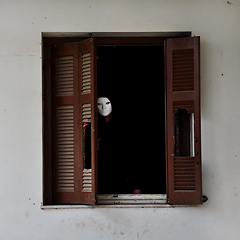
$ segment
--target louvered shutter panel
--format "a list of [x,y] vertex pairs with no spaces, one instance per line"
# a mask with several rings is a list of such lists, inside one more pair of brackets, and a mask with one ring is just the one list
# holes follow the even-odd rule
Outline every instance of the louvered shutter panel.
[[[96,59],[93,40],[89,39],[78,43],[62,44],[56,45],[52,47],[52,118],[53,140],[53,204],[95,204],[96,187],[95,183],[96,153],[95,149],[96,139],[96,125],[95,88],[94,78],[95,74],[95,59]],[[90,124],[91,128],[91,168],[85,170],[84,159],[85,132],[84,124]]]
[[[168,200],[170,204],[200,204],[202,197],[201,164],[201,137],[200,114],[200,37],[193,37],[191,38],[170,39],[166,40],[166,63],[167,75],[166,82],[167,92],[166,96],[167,108],[167,120],[166,124],[167,130],[167,156]],[[187,116],[188,115],[192,114],[193,118],[192,123],[193,127],[192,146],[192,154],[179,154],[178,145],[185,144],[179,136],[179,124],[177,114],[175,114],[185,110]],[[190,132],[189,127],[182,132],[186,135],[186,130]]]
[[[97,184],[97,120],[96,81],[96,50],[94,42],[94,39],[89,39],[79,43],[79,69],[80,74],[79,99],[80,109],[79,107],[80,119],[80,143],[81,167],[81,177],[80,186],[81,190],[80,199],[81,203],[88,204],[96,204]],[[90,134],[90,149],[86,149],[86,134]],[[90,163],[87,164],[86,154],[90,155]],[[90,133],[87,131],[87,127],[90,131]]]
[[78,43],[72,43],[68,44],[53,45],[52,50],[52,108],[53,156],[53,204],[66,204],[70,203],[74,204],[79,203],[79,186],[78,181],[80,178],[80,171],[78,159],[79,159],[79,130],[78,123],[79,113],[78,90],[78,80],[79,76],[78,63]]

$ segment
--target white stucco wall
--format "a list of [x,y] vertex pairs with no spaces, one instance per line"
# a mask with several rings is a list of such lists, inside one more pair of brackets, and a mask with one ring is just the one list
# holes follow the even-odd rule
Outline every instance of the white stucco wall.
[[[240,0],[234,0],[157,0],[88,0],[20,0],[0,0],[0,172],[0,239],[32,239],[107,239],[161,239],[168,240],[181,239],[186,240],[239,239],[240,230],[239,226],[240,218],[239,202],[240,198],[240,134],[239,125],[240,113],[239,109],[240,101],[239,93],[240,85]],[[41,32],[154,32],[156,31],[192,31],[193,35],[201,36],[202,141],[203,177],[203,192],[210,200],[203,205],[196,207],[142,209],[138,208],[112,208],[49,210],[41,210],[42,192],[42,105]]]

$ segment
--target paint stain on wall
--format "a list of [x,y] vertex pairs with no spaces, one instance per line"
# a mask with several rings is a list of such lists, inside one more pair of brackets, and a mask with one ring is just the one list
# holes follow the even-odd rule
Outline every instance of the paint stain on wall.
[[27,218],[28,218],[30,214],[28,213],[30,212],[26,211],[25,216]]

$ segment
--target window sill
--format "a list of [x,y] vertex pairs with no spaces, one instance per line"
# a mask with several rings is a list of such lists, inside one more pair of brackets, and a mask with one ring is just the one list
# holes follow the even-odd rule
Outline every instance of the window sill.
[[166,204],[167,202],[167,198],[166,194],[100,194],[102,195],[98,195],[97,200],[98,198],[98,205],[136,205],[157,204]]
[[88,209],[111,208],[165,208],[188,207],[197,207],[194,205],[173,205],[167,204],[167,198],[166,194],[138,194],[140,195],[134,194],[121,194],[117,195],[107,194],[101,194],[103,195],[98,195],[98,205],[42,205],[41,208],[42,210],[61,209]]
[[[134,205],[130,205],[124,204],[126,205],[55,205],[41,206],[41,209],[44,210],[63,209],[94,209],[113,208],[151,208],[173,208],[178,206],[174,205],[174,206],[167,204],[145,204],[137,205],[139,204]],[[181,207],[187,206],[185,205],[178,205]]]
[[101,194],[103,195],[98,195],[98,205],[43,205],[42,204],[41,209],[45,210],[50,209],[86,209],[107,208],[171,208],[174,206],[167,204],[167,201],[166,194],[121,194],[117,195],[107,194]]

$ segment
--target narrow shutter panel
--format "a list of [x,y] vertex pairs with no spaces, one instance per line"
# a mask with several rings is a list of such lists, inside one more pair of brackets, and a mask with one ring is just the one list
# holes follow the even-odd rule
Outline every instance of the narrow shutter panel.
[[96,96],[96,50],[94,42],[94,39],[89,39],[79,43],[79,70],[80,74],[79,99],[80,109],[79,107],[80,123],[80,158],[82,159],[80,169],[81,178],[80,185],[80,192],[81,190],[80,199],[81,203],[86,204],[96,204],[97,184],[97,110],[96,103],[97,105]]
[[78,120],[79,116],[78,87],[79,70],[78,69],[78,43],[72,43],[68,44],[53,45],[52,49],[52,112],[53,152],[53,204],[74,204],[79,203],[79,184],[78,182],[80,178],[79,159],[79,133]]
[[[52,69],[52,118],[53,140],[53,204],[95,204],[96,187],[95,182],[96,178],[95,174],[96,150],[96,124],[95,89],[94,77],[95,75],[95,61],[96,57],[92,38],[78,43],[62,44],[56,45],[52,47],[52,60],[53,64]],[[91,131],[91,141],[90,152],[91,160],[90,168],[86,169],[84,161],[85,135],[85,128],[84,124],[89,124]],[[82,55],[87,51],[88,55],[87,61]]]
[[166,40],[166,63],[167,75],[166,82],[167,92],[166,96],[167,108],[167,120],[166,124],[167,132],[167,166],[168,188],[168,200],[170,204],[200,204],[202,197],[201,164],[201,142],[200,109],[200,37],[193,37],[191,38],[170,39]]

